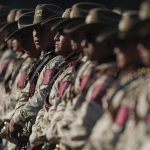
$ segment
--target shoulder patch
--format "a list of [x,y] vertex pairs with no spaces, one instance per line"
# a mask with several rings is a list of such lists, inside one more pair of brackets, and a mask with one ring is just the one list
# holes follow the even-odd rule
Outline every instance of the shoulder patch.
[[4,62],[5,63],[1,63],[0,66],[0,76],[4,71],[5,73],[5,71],[7,67],[8,63]]
[[26,71],[22,71],[20,78],[17,84],[17,87],[21,89],[25,87],[26,82],[27,78],[27,74]]
[[83,90],[87,84],[89,79],[89,75],[86,75],[82,76],[80,84],[80,90]]
[[59,96],[62,97],[65,91],[68,87],[69,85],[69,81],[65,80],[67,81],[63,81],[60,83],[59,90]]
[[50,80],[52,76],[52,71],[53,73],[52,69],[46,69],[43,74],[42,86],[43,85],[48,85]]

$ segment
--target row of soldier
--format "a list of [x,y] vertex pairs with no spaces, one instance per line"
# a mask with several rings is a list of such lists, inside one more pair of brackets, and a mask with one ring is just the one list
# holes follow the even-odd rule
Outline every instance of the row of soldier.
[[16,9],[10,10],[4,6],[0,8],[0,95],[0,114],[1,126],[0,124],[1,149],[15,150],[28,149],[35,150],[48,149],[52,150],[56,149],[61,150],[81,149],[86,150],[150,150],[150,82],[149,77],[150,67],[150,1],[148,0],[142,3],[138,12],[133,10],[123,12],[113,11],[100,4],[92,3],[77,3],[63,11],[61,7],[51,4],[40,4],[36,6],[35,10],[29,9]]

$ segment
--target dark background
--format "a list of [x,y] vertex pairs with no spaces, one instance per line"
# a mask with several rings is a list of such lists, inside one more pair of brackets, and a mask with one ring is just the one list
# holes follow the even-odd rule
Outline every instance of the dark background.
[[66,8],[71,6],[73,4],[77,2],[95,2],[103,4],[109,8],[119,7],[125,10],[136,9],[138,9],[141,1],[143,0],[0,0],[0,4],[2,4],[10,6],[12,8],[35,8],[35,6],[39,3],[48,3],[57,4],[61,6],[63,7],[61,8]]

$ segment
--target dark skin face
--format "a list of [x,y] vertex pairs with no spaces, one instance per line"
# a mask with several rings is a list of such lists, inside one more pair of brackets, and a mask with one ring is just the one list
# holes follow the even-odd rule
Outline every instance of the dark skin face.
[[72,51],[70,37],[68,35],[60,33],[61,32],[57,32],[57,33],[54,38],[55,44],[55,50],[56,54],[57,54],[61,55],[65,57],[69,55],[67,54],[70,54]]
[[118,67],[122,69],[125,69],[140,63],[140,60],[139,62],[140,58],[138,52],[136,48],[136,44],[133,43],[131,44],[132,43],[124,44],[123,43],[119,45],[120,46],[115,47],[114,51],[116,55]]
[[89,60],[102,62],[102,61],[106,60],[109,55],[111,55],[112,51],[112,47],[109,45],[112,45],[107,43],[109,42],[104,41],[106,42],[101,43],[97,43],[95,40],[96,35],[94,36],[93,34],[93,39],[86,38],[83,39],[81,44],[83,49],[84,55],[88,57]]
[[142,43],[138,43],[137,46],[137,48],[139,52],[140,58],[141,58],[144,65],[149,66],[150,66],[150,44],[148,43],[146,44]]
[[13,38],[11,42],[12,42],[12,46],[11,46],[13,50],[14,51],[18,51],[23,52],[24,50],[22,46],[22,41],[20,37],[18,37],[20,36]]
[[71,42],[71,46],[73,50],[73,51],[77,51],[77,50],[81,52],[82,52],[82,48],[81,43],[84,36],[84,34],[80,32],[78,32],[70,34]]
[[22,46],[27,54],[30,56],[28,57],[36,58],[40,55],[40,51],[38,50],[36,50],[33,39],[31,32],[29,33],[24,34],[21,36],[22,42]]
[[39,25],[35,26],[35,27],[33,31],[33,38],[35,46],[37,50],[44,50],[44,51],[49,49],[49,48],[53,46],[54,42],[53,40],[54,36],[54,32],[51,31],[51,25],[47,23],[48,24],[43,25]]

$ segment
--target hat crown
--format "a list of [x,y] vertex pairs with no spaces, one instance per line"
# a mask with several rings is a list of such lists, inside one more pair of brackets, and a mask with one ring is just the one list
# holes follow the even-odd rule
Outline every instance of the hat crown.
[[12,9],[9,13],[7,17],[7,22],[10,23],[14,22],[15,21],[15,17],[16,15],[17,9]]
[[35,11],[33,23],[35,24],[40,23],[45,20],[49,18],[50,17],[54,16],[58,14],[61,14],[63,12],[62,8],[56,5],[48,4],[40,4],[36,6]]
[[32,9],[20,9],[16,12],[15,21],[18,21],[20,17],[21,16],[25,13],[32,12],[34,10]]
[[150,0],[146,0],[148,1],[144,1],[141,5],[139,13],[139,18],[142,20],[149,19],[150,17]]
[[108,22],[112,24],[114,23],[118,23],[121,18],[121,15],[118,14],[109,10],[105,9],[101,9],[95,8],[96,9],[92,9],[87,16],[85,22],[87,24],[99,22],[99,23],[102,22]]
[[119,30],[119,31],[123,32],[127,32],[134,24],[138,19],[138,12],[136,11],[128,11],[124,13],[123,14],[123,15],[119,23],[119,28],[118,26]]
[[30,12],[26,13],[23,13],[25,14],[21,15],[18,21],[18,28],[20,29],[24,27],[26,27],[32,25],[33,22],[34,12]]
[[100,4],[94,3],[76,3],[78,4],[74,4],[72,7],[72,10],[70,14],[70,18],[82,17],[86,17],[87,13],[88,15],[89,10],[93,9],[94,8],[104,8],[106,7]]
[[71,8],[67,8],[62,15],[62,18],[69,18],[70,16]]

